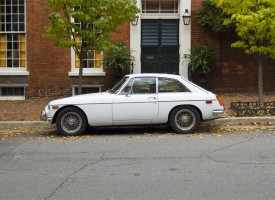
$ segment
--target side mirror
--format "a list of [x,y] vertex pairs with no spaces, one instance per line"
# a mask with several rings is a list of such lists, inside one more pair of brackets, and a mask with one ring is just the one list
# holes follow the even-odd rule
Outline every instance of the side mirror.
[[127,97],[131,96],[129,95],[132,94],[132,89],[130,89],[126,94]]

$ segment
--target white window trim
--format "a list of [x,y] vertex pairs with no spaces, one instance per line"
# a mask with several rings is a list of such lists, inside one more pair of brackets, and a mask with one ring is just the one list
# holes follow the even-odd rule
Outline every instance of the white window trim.
[[[105,76],[106,74],[107,73],[103,71],[103,67],[99,68],[83,68],[83,76]],[[75,68],[75,53],[72,47],[71,49],[71,71],[67,74],[70,76],[79,76],[79,68]]]
[[[24,0],[24,19],[25,19],[24,23],[24,27],[25,31],[13,31],[9,32],[9,33],[14,33],[23,34],[21,33],[25,34],[25,58],[26,66],[24,67],[17,67],[19,68],[11,67],[12,68],[6,67],[0,67],[0,76],[28,76],[29,74],[27,67],[28,67],[27,64],[28,63],[27,60],[28,55],[27,52],[27,21],[26,23],[27,17],[27,5],[26,0]],[[7,31],[0,31],[0,33],[6,34],[7,33],[8,33]],[[0,98],[1,101],[3,99],[1,98]],[[25,98],[24,96],[24,98],[23,101]],[[16,98],[15,100],[17,100]],[[20,98],[19,100],[21,100]]]
[[142,13],[141,16],[142,19],[180,19],[180,14],[178,13]]
[[10,101],[17,100],[25,100],[25,96],[3,96],[5,97],[1,96],[0,95],[0,100],[6,100]]
[[8,68],[0,67],[0,75],[3,76],[13,76],[11,75],[20,76],[28,76],[29,74],[29,72],[28,72],[26,67],[22,68]]

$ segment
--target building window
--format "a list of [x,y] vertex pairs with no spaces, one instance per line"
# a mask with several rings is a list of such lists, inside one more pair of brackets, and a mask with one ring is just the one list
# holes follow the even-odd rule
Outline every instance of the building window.
[[25,96],[25,91],[24,87],[0,87],[0,96]]
[[[98,51],[88,51],[84,59],[84,64],[83,68],[94,68],[101,69],[102,67],[101,59],[102,57],[102,52]],[[80,67],[80,62],[79,58],[75,55],[75,67],[78,68]]]
[[[102,60],[103,52],[100,51],[88,50],[84,58],[83,75],[92,76],[96,75],[97,76],[104,76],[105,74],[105,72],[103,72],[103,66],[101,60]],[[80,61],[74,50],[72,48],[72,71],[68,74],[71,76],[78,76],[78,70],[80,66]],[[72,22],[76,25],[81,28],[82,26],[81,21],[80,23],[77,19],[71,18]],[[81,43],[81,39],[82,38],[78,37],[76,38],[77,42]],[[76,9],[79,7],[75,6],[75,10]]]
[[1,17],[0,26],[0,67],[7,68],[22,68],[26,67],[26,54],[25,21],[25,0],[0,0],[0,19]]
[[[83,86],[82,89],[82,94],[86,94],[93,93],[101,92],[101,87],[99,86]],[[77,95],[78,93],[78,87],[76,86],[74,87],[73,88],[73,95]]]
[[142,13],[178,13],[178,0],[142,0]]

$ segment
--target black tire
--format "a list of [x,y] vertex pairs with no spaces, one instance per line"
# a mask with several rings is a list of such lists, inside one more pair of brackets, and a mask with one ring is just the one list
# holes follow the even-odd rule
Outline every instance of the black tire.
[[88,124],[87,121],[85,114],[80,110],[76,108],[72,107],[69,107],[62,110],[61,110],[56,119],[56,126],[59,132],[62,134],[66,136],[76,136],[80,135],[84,133],[86,129]]
[[200,122],[200,116],[198,112],[194,107],[188,106],[182,106],[175,108],[171,113],[169,119],[169,123],[171,128],[177,133],[188,133],[196,131],[198,129]]

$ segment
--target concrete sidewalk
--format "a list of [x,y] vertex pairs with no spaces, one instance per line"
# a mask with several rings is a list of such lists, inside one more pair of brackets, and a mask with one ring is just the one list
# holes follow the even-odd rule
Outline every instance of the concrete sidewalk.
[[[274,116],[270,117],[269,116],[267,117],[234,117],[222,118],[214,120],[202,122],[202,124],[221,125],[249,125],[257,123],[265,124],[266,123],[271,124],[275,124],[275,118]],[[0,129],[15,128],[26,128],[45,127],[49,127],[53,125],[48,124],[50,123],[39,121],[1,121],[0,124]]]

